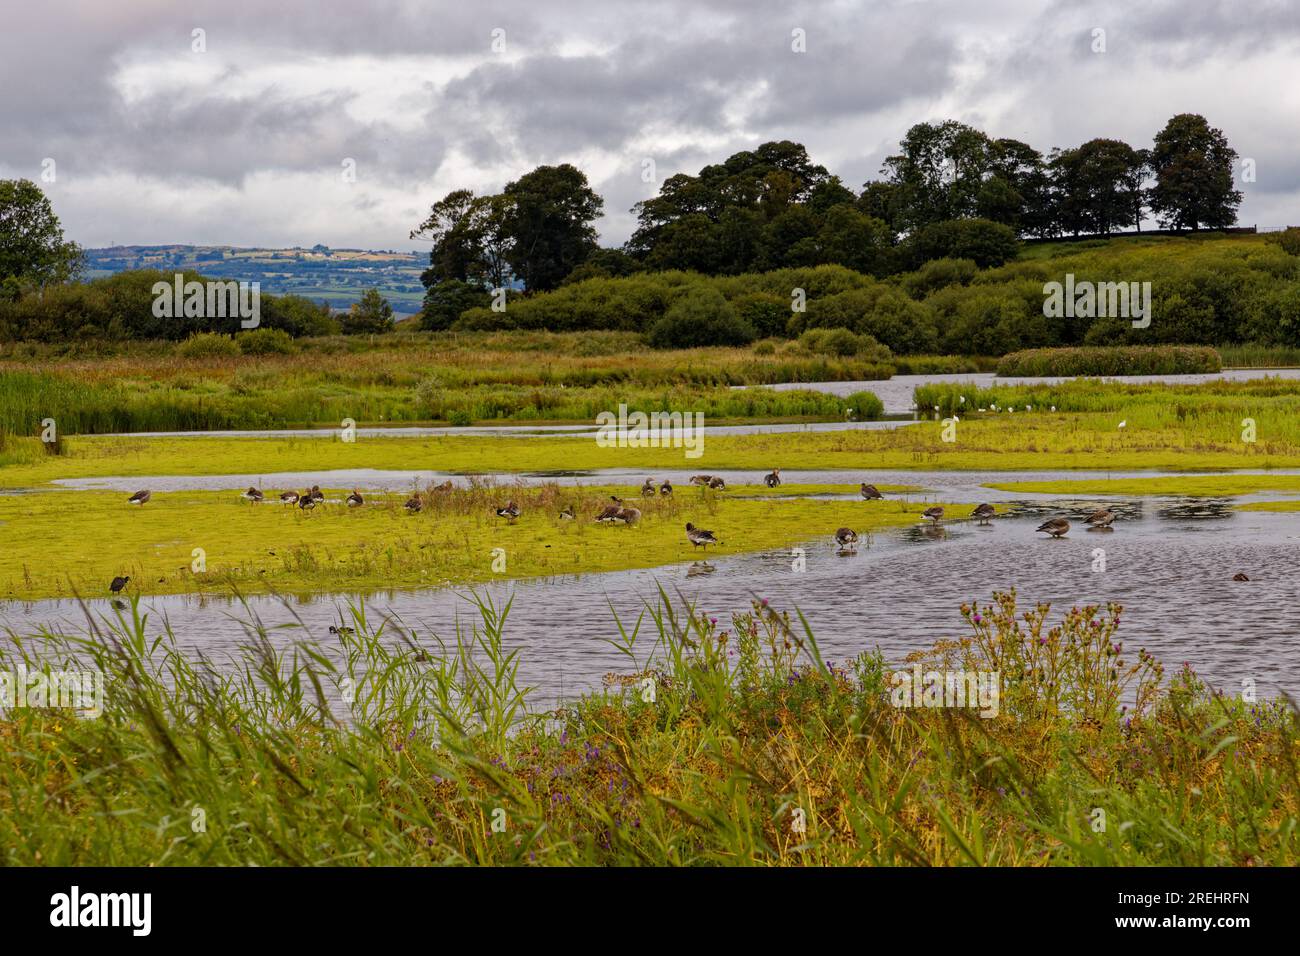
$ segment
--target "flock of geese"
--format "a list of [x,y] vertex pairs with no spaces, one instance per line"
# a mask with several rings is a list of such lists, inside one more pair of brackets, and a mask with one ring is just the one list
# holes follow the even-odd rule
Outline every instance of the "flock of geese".
[[[634,525],[640,521],[643,512],[611,494],[611,503],[594,516],[594,522],[609,525]],[[300,493],[290,490],[278,494],[279,502],[308,512],[326,499],[318,484]],[[722,543],[714,532],[687,522],[685,526],[686,539],[694,548],[706,548]],[[657,484],[652,478],[647,478],[639,490],[643,498],[670,498],[675,491],[669,479]],[[1071,523],[1064,517],[1055,517],[1041,524],[1035,531],[1060,539],[1070,531]],[[1093,529],[1110,529],[1117,516],[1111,509],[1103,508],[1090,513],[1083,521]],[[842,553],[855,551],[860,535],[851,528],[841,527],[835,532],[834,541]],[[701,474],[690,477],[690,485],[717,491],[726,490],[726,481],[720,476]],[[513,525],[523,512],[514,499],[493,510],[496,516]],[[971,516],[981,525],[987,525],[997,512],[991,504],[982,503],[973,510]],[[402,507],[412,515],[421,512],[425,505],[424,494],[416,490]],[[860,483],[859,493],[863,500],[881,500],[885,497],[873,484]],[[922,517],[937,525],[944,519],[944,506],[933,506],[922,511]],[[139,506],[151,501],[151,490],[143,489],[128,497],[128,504]],[[255,503],[265,501],[265,492],[251,485],[240,497]],[[763,476],[762,483],[768,488],[778,488],[782,482],[778,468]],[[365,498],[355,489],[344,500],[348,508],[364,506]],[[110,592],[120,593],[130,581],[130,576],[118,576],[110,583]],[[572,504],[557,513],[560,520],[576,520],[577,515]],[[435,493],[452,491],[455,485],[449,480],[429,490]],[[1235,580],[1248,580],[1243,574]]]

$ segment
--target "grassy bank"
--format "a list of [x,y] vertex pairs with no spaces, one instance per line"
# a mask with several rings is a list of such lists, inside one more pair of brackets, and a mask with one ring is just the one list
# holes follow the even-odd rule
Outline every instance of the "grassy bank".
[[[277,502],[249,503],[233,492],[158,492],[145,507],[127,506],[124,494],[112,492],[50,492],[0,497],[0,527],[7,544],[0,552],[0,600],[23,600],[67,596],[104,597],[114,576],[130,575],[129,594],[226,592],[232,583],[245,592],[305,593],[342,590],[366,592],[658,566],[708,557],[685,540],[684,525],[688,521],[716,532],[722,543],[707,554],[731,554],[777,548],[824,537],[827,548],[836,529],[845,525],[864,533],[919,521],[926,504],[908,504],[900,500],[765,500],[684,487],[672,498],[641,500],[628,488],[545,487],[465,488],[429,495],[423,512],[409,515],[403,507],[411,489],[368,496],[364,506],[350,509],[340,502],[347,490],[326,490],[329,500],[309,513]],[[624,496],[644,513],[640,523],[629,528],[598,525],[591,520],[608,504],[611,491]],[[524,511],[513,526],[494,514],[510,498]],[[572,505],[579,519],[561,520],[558,512]],[[953,518],[968,514],[971,506],[949,507]]]
[[1124,375],[1163,375],[1219,372],[1223,366],[1219,353],[1212,348],[1193,346],[1116,346],[1037,349],[1014,352],[1002,357],[996,368],[999,377],[1119,376]]
[[1300,475],[1199,475],[1193,476],[1150,478],[1131,478],[1100,480],[1069,480],[991,483],[989,487],[1007,491],[1034,494],[1125,495],[1164,495],[1226,497],[1273,491],[1300,493]]
[[[47,708],[19,708],[0,720],[0,787],[7,797],[0,828],[6,863],[17,865],[385,865],[481,863],[507,865],[1294,865],[1300,860],[1296,717],[1290,708],[1215,696],[1187,669],[1170,678],[1145,652],[1123,649],[1119,608],[1078,607],[1058,617],[1045,606],[1017,609],[1012,594],[953,618],[964,639],[919,656],[924,667],[1000,674],[997,714],[986,720],[967,708],[900,708],[883,661],[875,653],[832,664],[821,659],[811,630],[761,601],[726,616],[661,603],[638,625],[610,626],[611,639],[627,653],[625,676],[547,716],[535,712],[517,681],[518,656],[506,650],[508,609],[482,605],[478,624],[440,643],[357,618],[357,635],[278,651],[264,632],[239,668],[212,675],[178,653],[172,638],[127,613],[112,640],[60,638],[40,648],[57,659],[79,657],[104,675],[104,713],[94,720]],[[32,642],[0,648],[0,667],[36,666]]]

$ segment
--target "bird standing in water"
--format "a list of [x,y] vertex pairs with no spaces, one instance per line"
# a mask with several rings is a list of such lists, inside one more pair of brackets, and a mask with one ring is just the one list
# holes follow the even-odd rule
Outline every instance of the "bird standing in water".
[[923,517],[932,521],[937,524],[944,517],[945,509],[941,506],[934,506],[927,509],[922,513]]
[[1053,538],[1059,538],[1065,535],[1070,529],[1070,524],[1068,520],[1062,517],[1056,517],[1045,522],[1036,529],[1037,532],[1044,532],[1048,534]]
[[991,504],[984,503],[977,506],[972,513],[972,517],[976,518],[979,524],[987,524],[990,519],[995,516],[996,512],[995,508]]
[[837,544],[841,550],[856,550],[856,544],[860,538],[855,531],[846,527],[842,527],[837,530],[835,534],[835,539]]

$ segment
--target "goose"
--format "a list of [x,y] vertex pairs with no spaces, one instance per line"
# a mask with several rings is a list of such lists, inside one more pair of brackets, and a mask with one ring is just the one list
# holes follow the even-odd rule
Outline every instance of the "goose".
[[671,497],[673,494],[673,488],[669,480],[666,479],[659,487],[659,494],[663,497]]
[[703,547],[707,553],[707,546],[711,544],[719,544],[718,540],[712,531],[696,528],[693,524],[688,522],[685,526],[686,534],[688,540],[695,547]]
[[1233,576],[1232,580],[1235,582],[1247,582],[1251,579],[1244,573],[1239,572]]
[[1116,517],[1115,513],[1106,507],[1093,512],[1085,519],[1085,523],[1095,528],[1107,528],[1113,523]]
[[873,484],[862,483],[860,486],[860,491],[862,498],[866,500],[879,499],[884,499],[881,493]]
[[349,636],[355,633],[354,628],[346,626],[338,626],[330,625],[328,631],[330,634],[340,636]]
[[521,512],[519,507],[514,500],[510,500],[505,506],[495,509],[495,514],[499,517],[507,518],[508,523],[513,524],[518,518]]
[[1054,538],[1059,538],[1066,534],[1070,528],[1070,524],[1068,520],[1062,517],[1056,517],[1045,522],[1035,530],[1039,532],[1045,532]]
[[634,507],[621,507],[613,519],[613,523],[629,525],[637,524],[641,517],[641,511]]
[[135,492],[128,500],[128,504],[141,505],[148,502],[151,497],[151,492],[147,489]]
[[251,486],[242,495],[243,498],[252,502],[260,502],[264,500],[264,493],[255,487]]
[[984,503],[977,506],[972,513],[972,517],[976,518],[980,524],[987,524],[990,519],[995,516],[997,510],[990,504]]
[[130,580],[130,576],[117,576],[110,582],[110,591],[115,594],[121,592]]
[[410,513],[417,513],[421,511],[423,506],[422,496],[419,492],[415,492],[404,504],[404,508]]
[[345,499],[347,507],[357,507],[362,505],[364,501],[358,490],[354,489],[353,492]]
[[937,524],[944,517],[944,510],[943,506],[934,506],[925,510],[922,514],[923,517],[931,520]]
[[297,503],[299,508],[305,511],[313,509],[316,505],[317,501],[309,491],[298,497]]
[[611,499],[615,504],[607,506],[595,517],[595,521],[603,523],[613,523],[622,509],[623,505],[622,499],[611,495]]
[[313,485],[310,491],[311,498],[318,503],[324,501],[324,495],[318,485]]
[[652,479],[647,478],[641,489],[641,493],[643,497],[654,497],[656,493],[656,490]]
[[559,516],[560,520],[574,520],[576,516],[572,505],[570,505],[560,511]]
[[711,478],[708,483],[708,487],[713,490],[725,490],[726,486],[725,479],[716,476]]
[[781,481],[779,469],[773,469],[773,471],[765,476],[763,480],[765,485],[769,488],[775,488],[781,485]]
[[281,501],[288,504],[296,504],[299,500],[299,494],[293,491],[285,491],[279,496]]
[[850,528],[842,527],[835,532],[835,541],[841,550],[854,550],[859,538],[858,534]]
[[691,485],[708,486],[712,480],[712,476],[708,475],[695,475],[690,478]]
[[434,487],[432,490],[436,492],[449,492],[454,490],[454,484],[452,480],[448,479],[441,484]]

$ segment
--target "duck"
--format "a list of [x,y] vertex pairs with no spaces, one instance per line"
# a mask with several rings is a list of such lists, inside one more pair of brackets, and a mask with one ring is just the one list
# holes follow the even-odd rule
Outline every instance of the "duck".
[[126,586],[130,580],[130,576],[116,576],[111,582],[109,587],[111,592],[115,594],[120,593]]
[[975,508],[972,513],[972,517],[976,518],[979,524],[987,524],[990,519],[996,515],[996,509],[990,504],[986,503],[982,503]]
[[883,499],[881,492],[872,484],[862,483],[860,486],[860,491],[862,498],[866,500]]
[[711,544],[715,545],[719,543],[718,539],[712,531],[696,528],[692,523],[688,522],[685,526],[686,535],[689,542],[695,547],[703,547],[707,552],[707,546]]
[[659,487],[659,495],[662,497],[671,497],[673,494],[673,488],[669,480],[666,479]]
[[354,628],[340,625],[341,626],[330,625],[328,631],[330,634],[338,636],[349,636],[355,633]]
[[764,484],[769,488],[775,488],[781,485],[780,470],[774,468],[773,471],[766,475],[763,480]]
[[1251,579],[1244,573],[1239,572],[1233,576],[1232,580],[1235,582],[1247,582]]
[[317,503],[317,499],[308,491],[298,497],[297,502],[299,508],[305,511],[309,511],[315,507]]
[[594,520],[601,523],[614,523],[622,509],[623,505],[622,499],[611,495],[611,499],[615,504],[607,506],[596,516]]
[[856,545],[859,539],[858,534],[850,528],[842,527],[835,532],[835,541],[841,550],[856,550]]
[[255,487],[251,486],[242,494],[243,498],[252,502],[260,502],[264,500],[264,493]]
[[324,495],[318,485],[313,485],[310,491],[310,495],[315,502],[322,502],[324,499]]
[[1116,518],[1115,513],[1106,507],[1093,512],[1085,519],[1085,523],[1095,528],[1109,528]]
[[712,480],[712,476],[708,475],[695,475],[690,478],[690,484],[707,487]]
[[1059,538],[1065,535],[1070,529],[1070,523],[1065,517],[1056,517],[1045,522],[1036,529],[1037,532],[1045,532],[1054,538]]
[[654,497],[656,493],[656,490],[652,479],[647,478],[641,489],[641,493],[643,497]]
[[292,505],[298,503],[300,495],[293,491],[285,491],[278,496],[282,502]]
[[710,478],[708,483],[708,487],[713,490],[721,491],[726,489],[726,484],[724,479],[718,476]]
[[151,496],[151,490],[145,489],[136,492],[128,498],[128,504],[138,505],[142,505],[150,500]]
[[345,499],[346,505],[349,507],[357,507],[363,505],[364,500],[358,490],[354,489],[352,493]]
[[923,518],[929,519],[937,524],[943,518],[945,511],[944,506],[934,506],[925,510],[922,514]]
[[419,513],[423,507],[422,495],[418,492],[416,492],[407,500],[404,505],[405,510],[409,513]]
[[507,518],[508,523],[513,524],[518,518],[521,512],[519,507],[514,500],[510,500],[505,506],[495,509],[495,514],[499,517]]
[[574,520],[576,517],[573,506],[570,505],[560,511],[558,516],[560,520]]

